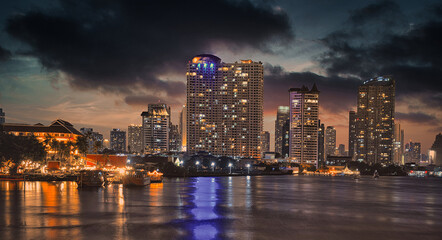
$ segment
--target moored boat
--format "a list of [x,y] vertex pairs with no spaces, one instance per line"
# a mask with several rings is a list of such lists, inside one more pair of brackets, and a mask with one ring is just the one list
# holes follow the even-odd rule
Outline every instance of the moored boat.
[[5,175],[1,174],[0,176],[0,180],[9,181],[24,181],[25,179],[24,180],[24,175]]
[[150,172],[149,170],[148,175],[150,178],[151,183],[158,183],[163,181],[163,173],[161,173],[156,171]]
[[373,175],[373,178],[376,179],[378,179],[380,176],[377,170],[376,169]]
[[126,171],[126,173],[122,180],[123,180],[123,185],[126,186],[145,186],[151,183],[151,180],[147,172],[140,170],[134,170],[130,171]]
[[105,182],[103,174],[103,172],[99,170],[83,170],[85,171],[80,171],[76,181],[79,188],[86,187],[101,187],[103,186]]

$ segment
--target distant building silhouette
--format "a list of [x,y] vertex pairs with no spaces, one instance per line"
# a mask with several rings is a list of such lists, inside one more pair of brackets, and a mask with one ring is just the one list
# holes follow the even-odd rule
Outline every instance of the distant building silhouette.
[[181,151],[187,151],[187,110],[186,105],[184,105],[182,111],[180,112],[179,129],[179,133],[181,137]]
[[332,126],[327,126],[325,133],[325,144],[326,156],[335,156],[336,148],[336,129]]
[[4,113],[2,108],[0,108],[0,124],[4,124],[5,122],[5,111]]
[[290,110],[288,106],[278,106],[277,111],[277,113],[275,123],[275,152],[279,153],[284,156],[283,151],[283,143],[285,135],[284,129],[284,125],[289,119]]
[[172,124],[170,125],[169,142],[169,151],[174,152],[180,152],[181,150],[182,145],[181,142],[182,139],[180,134],[178,125],[174,125]]
[[415,163],[419,163],[421,160],[421,143],[417,142],[410,142],[406,144],[405,145],[405,163],[410,163],[414,162]]
[[283,134],[282,139],[282,143],[281,141],[282,146],[281,153],[280,153],[282,158],[288,158],[289,156],[290,137],[290,119],[287,119],[283,125],[282,132]]
[[143,143],[142,145],[143,137],[143,130],[142,125],[137,125],[133,124],[129,126],[128,125],[128,130],[127,134],[128,140],[128,152],[133,153],[143,153]]
[[323,123],[322,125],[319,119],[318,121],[318,127],[319,125],[318,132],[318,162],[319,160],[318,166],[323,166],[325,163],[325,141],[325,126]]
[[261,137],[261,149],[262,153],[269,152],[270,150],[270,133],[267,131],[263,131]]
[[436,135],[436,138],[431,148],[432,154],[433,155],[432,157],[435,165],[440,166],[442,166],[442,133],[438,133],[440,134]]
[[404,131],[401,127],[399,123],[396,123],[394,126],[393,148],[393,163],[399,165],[403,165],[405,164],[404,153],[405,149],[404,140]]
[[345,145],[343,144],[339,144],[338,149],[338,156],[345,156],[347,155],[345,149]]
[[357,141],[356,134],[356,119],[357,119],[355,111],[349,111],[349,132],[348,151],[348,156],[353,157],[357,156],[356,155],[356,145]]
[[114,130],[110,131],[110,148],[115,151],[118,152],[123,153],[121,152],[126,152],[126,132],[119,129],[112,129]]

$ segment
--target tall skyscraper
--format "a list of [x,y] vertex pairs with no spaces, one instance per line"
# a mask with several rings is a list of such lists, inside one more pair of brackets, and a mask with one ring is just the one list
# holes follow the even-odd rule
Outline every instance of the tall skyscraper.
[[319,119],[318,121],[318,162],[318,166],[321,166],[325,164],[325,148],[324,150],[325,142],[325,126],[323,123],[322,125]]
[[119,129],[113,129],[110,133],[110,148],[115,151],[118,152],[126,152],[126,132]]
[[188,63],[187,70],[187,152],[194,153],[201,151],[206,151],[216,155],[261,158],[260,139],[263,123],[263,66],[261,62],[255,62],[251,60],[243,60],[233,63],[224,63],[216,56],[204,54],[196,56]]
[[149,154],[158,153],[169,152],[169,143],[170,120],[170,108],[166,104],[162,104],[148,104],[148,111],[141,114],[142,118],[143,134],[143,146],[144,152]]
[[290,141],[289,154],[290,158],[296,162],[300,163],[313,164],[317,166],[318,160],[318,124],[319,102],[319,92],[315,84],[314,84],[311,90],[304,86],[301,88],[292,88],[289,90],[290,96]]
[[336,145],[336,129],[332,126],[327,126],[325,136],[325,142],[326,156],[333,156],[335,155]]
[[289,118],[290,108],[287,106],[278,106],[276,119],[275,122],[275,152],[279,153],[283,155],[282,151],[283,145],[283,140],[285,133],[283,129],[285,124]]
[[359,87],[358,96],[358,104],[356,129],[357,135],[357,160],[369,163],[391,163],[393,160],[393,135],[395,104],[395,80],[388,76],[381,76],[366,81]]
[[143,153],[143,142],[142,144],[143,138],[143,131],[142,125],[137,125],[133,124],[129,126],[128,127],[128,152],[133,153],[139,153],[139,154]]
[[442,133],[439,133],[436,137],[434,142],[431,148],[432,159],[433,159],[435,165],[440,166],[442,166]]
[[393,159],[394,164],[401,165],[405,164],[404,159],[404,147],[405,149],[404,142],[404,131],[401,127],[399,123],[398,123],[394,125],[394,129],[393,148]]
[[261,137],[261,149],[262,153],[267,152],[271,151],[270,150],[270,133],[267,131],[263,131]]
[[410,163],[414,162],[415,163],[419,163],[421,159],[421,143],[417,142],[410,142],[405,145],[405,163]]
[[4,124],[5,122],[5,111],[4,113],[2,108],[0,108],[0,124]]
[[356,137],[356,112],[354,111],[349,111],[349,132],[348,151],[348,156],[355,157],[356,155],[355,151],[356,147],[357,138]]
[[186,105],[184,105],[182,110],[180,113],[179,132],[179,133],[181,137],[181,151],[187,151],[187,114]]

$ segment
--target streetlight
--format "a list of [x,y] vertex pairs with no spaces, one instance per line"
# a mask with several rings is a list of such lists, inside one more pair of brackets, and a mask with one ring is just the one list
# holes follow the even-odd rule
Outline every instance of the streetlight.
[[248,174],[250,174],[250,164],[247,164],[246,166],[248,169]]
[[231,173],[232,163],[229,163],[228,165],[230,169],[230,175]]
[[212,172],[214,172],[214,168],[215,164],[213,161],[211,164],[212,168]]
[[195,163],[197,167],[197,171],[198,173],[198,168],[200,163],[201,162],[197,161]]

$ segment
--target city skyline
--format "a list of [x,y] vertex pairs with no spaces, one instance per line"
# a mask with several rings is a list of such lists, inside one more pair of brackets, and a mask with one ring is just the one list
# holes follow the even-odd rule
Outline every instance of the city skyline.
[[[400,56],[413,62],[412,66],[395,57],[382,55],[382,51],[393,41],[385,33],[391,32],[395,40],[403,44],[420,36],[424,41],[430,38],[440,40],[440,15],[437,11],[436,1],[427,1],[423,4],[411,1],[371,1],[363,3],[351,3],[345,0],[338,9],[331,7],[331,3],[315,3],[280,1],[273,2],[268,9],[275,10],[268,16],[255,15],[256,24],[270,23],[278,27],[273,30],[263,27],[263,33],[273,33],[279,41],[273,41],[251,30],[250,35],[256,39],[256,44],[248,44],[248,38],[240,32],[241,28],[233,28],[231,34],[225,38],[203,39],[200,45],[205,47],[193,47],[193,37],[184,39],[180,48],[175,45],[170,53],[158,55],[158,63],[145,61],[158,69],[146,71],[144,76],[141,70],[128,68],[126,63],[133,63],[129,59],[140,59],[138,54],[127,57],[122,62],[104,61],[95,69],[79,67],[61,56],[60,49],[43,47],[23,38],[27,33],[42,44],[48,37],[35,32],[28,32],[33,20],[41,20],[40,16],[51,16],[50,9],[71,7],[71,11],[59,15],[60,19],[71,20],[74,25],[82,23],[80,19],[72,18],[73,14],[81,10],[79,6],[49,5],[44,1],[38,3],[37,14],[31,15],[25,2],[3,4],[0,25],[4,30],[0,36],[0,83],[3,87],[0,91],[0,106],[6,114],[6,122],[34,124],[40,122],[48,125],[53,119],[66,119],[79,128],[83,127],[92,128],[109,138],[109,131],[114,128],[124,129],[131,124],[140,124],[139,113],[151,103],[161,102],[171,106],[172,123],[178,124],[179,113],[185,101],[184,87],[185,83],[185,64],[190,57],[198,54],[209,53],[214,54],[229,62],[245,59],[264,62],[264,130],[271,133],[271,149],[274,148],[274,124],[277,106],[286,106],[289,98],[285,93],[289,87],[316,84],[321,91],[319,117],[326,126],[334,126],[337,130],[337,144],[345,144],[348,150],[348,111],[356,110],[357,96],[357,86],[369,78],[384,74],[393,74],[397,84],[396,121],[405,131],[405,142],[421,142],[423,154],[431,147],[435,135],[441,131],[440,103],[441,88],[437,73],[440,69],[437,58],[440,47],[427,41],[418,46],[410,45],[403,46],[418,50]],[[376,31],[366,26],[372,24],[379,26],[387,22],[392,24],[379,31],[379,38],[370,39],[341,37],[346,34],[351,35],[361,30],[367,31],[367,35]],[[360,51],[366,59],[358,60],[355,65],[345,62],[354,55],[337,46],[346,42],[356,51]],[[90,48],[90,42],[65,42],[58,34],[54,40],[64,44],[69,44],[77,50],[84,46],[84,58]],[[130,80],[121,81],[106,74],[113,74],[104,70],[113,67],[125,73],[132,71],[136,75],[123,75]],[[231,6],[233,21],[244,6]],[[313,15],[314,23],[302,19],[301,10]],[[256,12],[266,7],[255,4],[247,7]],[[91,29],[103,34],[102,28],[92,24]],[[355,47],[355,42],[364,42],[362,49]],[[325,17],[319,16],[325,9],[331,11]],[[132,53],[125,45],[113,45]],[[143,79],[152,75],[156,81],[132,79]],[[233,39],[237,33],[242,37],[236,43]],[[121,42],[127,43],[127,38],[115,38]],[[156,89],[155,94],[148,92],[146,88]],[[66,37],[73,34],[67,27]],[[419,68],[424,65],[430,66],[430,70]],[[83,14],[90,13],[91,9],[86,9]],[[365,54],[369,49],[374,55]],[[379,60],[375,66],[371,60]],[[48,27],[57,27],[51,22]],[[102,6],[111,10],[113,6]],[[342,58],[337,58],[335,54],[341,54]],[[298,5],[304,7],[296,11]],[[158,8],[165,7],[159,3]],[[101,80],[109,78],[109,82]],[[103,58],[91,59],[97,61]],[[423,17],[422,12],[428,13]]]

